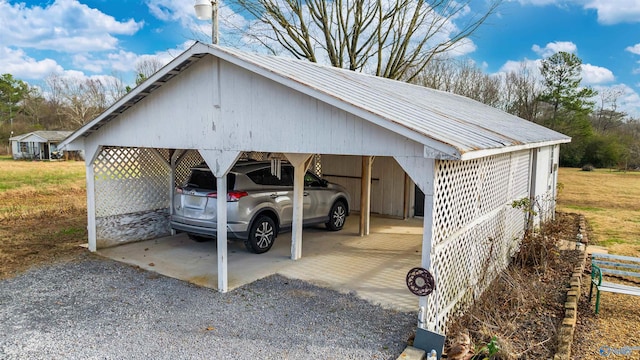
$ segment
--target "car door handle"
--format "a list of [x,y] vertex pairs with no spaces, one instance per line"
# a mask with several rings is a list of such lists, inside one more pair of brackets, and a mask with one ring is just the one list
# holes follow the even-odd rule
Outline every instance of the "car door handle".
[[307,192],[303,192],[303,196],[307,196],[310,194]]
[[280,197],[279,196],[279,195],[275,193],[274,193],[269,196],[273,199]]

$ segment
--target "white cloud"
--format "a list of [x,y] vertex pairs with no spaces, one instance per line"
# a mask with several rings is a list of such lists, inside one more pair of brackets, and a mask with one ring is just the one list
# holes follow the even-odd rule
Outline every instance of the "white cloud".
[[57,0],[45,7],[36,6],[28,7],[23,3],[10,4],[5,0],[0,0],[0,46],[8,46],[65,52],[95,51],[115,49],[119,40],[114,35],[131,35],[137,32],[144,24],[131,19],[123,22],[81,3],[77,0]]
[[632,46],[627,46],[629,47],[625,48],[625,51],[627,51],[637,55],[640,55],[640,43],[639,43]]
[[180,21],[184,24],[188,24],[190,19],[195,18],[195,13],[192,1],[159,0],[148,0],[146,3],[151,14],[158,19],[166,21]]
[[547,43],[544,48],[536,44],[532,46],[532,50],[540,56],[544,58],[548,57],[558,52],[563,51],[561,52],[576,53],[577,51],[577,46],[573,42],[563,41],[559,41],[555,42]]
[[640,22],[640,1],[636,0],[588,0],[584,6],[585,9],[596,9],[598,16],[598,22],[602,24],[609,25],[620,23],[633,23]]
[[566,7],[572,5],[580,6],[588,10],[594,10],[597,12],[598,22],[605,25],[611,25],[621,23],[635,23],[640,22],[640,1],[636,0],[507,0],[510,2],[517,2],[522,5],[544,6],[553,5],[560,7]]
[[539,59],[535,60],[526,59],[522,61],[517,61],[509,60],[501,67],[499,71],[500,73],[519,72],[524,68],[533,73],[538,77],[540,76],[540,70],[541,63]]
[[30,57],[22,50],[16,50],[5,47],[0,47],[0,73],[10,73],[16,78],[27,80],[41,79],[52,73],[63,71],[63,68],[53,59],[36,60]]
[[613,72],[607,68],[596,66],[589,64],[582,64],[581,68],[582,72],[581,74],[583,82],[589,85],[607,83],[614,81],[615,79]]

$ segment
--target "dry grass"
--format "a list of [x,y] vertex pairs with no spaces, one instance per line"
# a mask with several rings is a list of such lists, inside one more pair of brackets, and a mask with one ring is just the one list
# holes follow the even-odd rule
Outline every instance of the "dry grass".
[[46,162],[14,161],[6,157],[0,157],[0,279],[8,277],[39,263],[51,262],[69,258],[81,251],[78,245],[86,242],[86,200],[85,171],[83,162]]
[[13,219],[37,217],[43,214],[63,213],[86,208],[86,194],[85,171],[83,162],[48,162],[14,161],[4,157],[0,159],[0,221],[8,221]]
[[[599,170],[592,172],[583,172],[578,169],[562,168],[559,174],[559,182],[563,184],[558,201],[559,209],[569,210],[583,214],[590,225],[590,243],[606,247],[610,253],[640,257],[640,173]],[[583,276],[584,284],[578,310],[578,321],[572,348],[572,359],[595,359],[610,356],[614,358],[640,359],[640,304],[635,296],[607,293],[602,293],[600,314],[594,315],[595,300],[588,302],[589,274]],[[610,350],[619,351],[624,349],[634,350],[622,355],[613,355]]]
[[560,324],[564,315],[563,306],[571,271],[579,259],[579,251],[560,251],[557,246],[559,241],[575,239],[579,215],[560,213],[554,223],[547,225],[544,234],[533,234],[523,240],[520,253],[513,263],[492,282],[484,293],[464,315],[451,321],[448,336],[454,336],[459,333],[468,332],[475,344],[474,350],[496,338],[501,351],[490,359],[552,359],[556,349],[556,330]]
[[592,241],[608,248],[611,253],[640,257],[640,172],[623,172],[604,170],[598,170],[591,172],[580,171],[580,169],[566,168],[561,168],[558,181],[562,184],[558,199],[558,210],[583,214],[592,228]]

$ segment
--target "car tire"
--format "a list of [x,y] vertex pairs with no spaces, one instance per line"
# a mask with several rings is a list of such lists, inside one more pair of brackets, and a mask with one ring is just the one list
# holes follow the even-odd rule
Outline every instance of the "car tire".
[[339,200],[333,204],[329,213],[329,221],[325,224],[326,228],[332,231],[338,231],[342,229],[346,220],[347,212],[346,206],[343,201]]
[[272,246],[275,240],[276,234],[276,228],[275,223],[272,218],[264,215],[259,215],[253,223],[250,229],[248,238],[243,242],[248,251],[258,254],[267,252]]
[[201,236],[193,234],[188,234],[189,239],[190,239],[196,242],[207,242],[212,240],[212,238],[208,237]]

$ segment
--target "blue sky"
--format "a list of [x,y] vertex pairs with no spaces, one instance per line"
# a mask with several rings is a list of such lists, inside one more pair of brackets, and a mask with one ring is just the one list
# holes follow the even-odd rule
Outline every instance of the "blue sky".
[[[155,56],[165,63],[192,44],[193,40],[209,41],[210,24],[195,19],[192,0],[70,0],[26,1],[0,0],[0,74],[8,73],[31,84],[41,84],[44,78],[53,73],[81,77],[102,77],[117,76],[132,84],[135,63],[147,56]],[[604,94],[615,93],[617,109],[640,119],[640,0],[504,0],[498,11],[471,37],[471,41],[458,49],[461,56],[472,59],[488,73],[497,73],[516,69],[524,62],[535,68],[540,60],[556,51],[568,51],[577,54],[583,61],[583,82]],[[241,37],[229,34],[230,28],[246,27],[249,21],[236,14],[221,0],[221,44],[242,48],[246,47]],[[471,0],[470,11],[481,9],[485,0]]]

